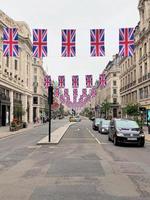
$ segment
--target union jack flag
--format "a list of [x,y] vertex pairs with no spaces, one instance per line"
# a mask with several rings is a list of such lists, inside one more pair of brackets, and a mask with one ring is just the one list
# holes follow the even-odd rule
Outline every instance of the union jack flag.
[[3,29],[3,56],[9,56],[13,57],[11,56],[17,57],[18,55],[18,32],[16,28],[7,28],[9,27]]
[[67,97],[69,96],[69,90],[68,89],[64,89],[64,96]]
[[91,45],[91,49],[90,53],[92,57],[101,56],[105,56],[105,43],[104,45],[105,38],[105,30],[103,29],[93,29],[90,31]]
[[59,76],[58,78],[58,82],[59,88],[64,88],[65,86],[65,76]]
[[72,76],[72,88],[78,88],[79,86],[79,78],[76,74],[75,76]]
[[86,97],[87,95],[87,89],[85,87],[83,90],[82,88],[82,93],[83,97]]
[[59,88],[56,88],[55,91],[54,95],[55,93],[55,97],[59,97]]
[[93,87],[91,91],[91,94],[92,98],[96,96],[96,88]]
[[77,98],[78,94],[78,89],[74,88],[76,89],[73,89],[73,96],[75,97],[76,96]]
[[106,77],[104,73],[102,73],[101,75],[100,73],[99,80],[99,84],[101,87],[105,87],[106,85]]
[[75,45],[76,41],[76,30],[68,30],[64,29],[66,30],[62,30],[62,52],[61,50],[62,57],[75,57],[76,55],[76,49]]
[[87,88],[91,88],[93,84],[93,80],[92,75],[86,75],[86,86]]
[[119,29],[119,55],[122,56],[126,57],[131,56],[133,56],[134,52],[134,46],[135,48],[134,41],[134,30],[136,29],[132,28],[123,28]]
[[44,82],[45,88],[48,88],[51,84],[51,76],[47,75],[44,77]]
[[33,56],[36,57],[40,58],[42,57],[46,57],[47,55],[47,29],[33,29]]

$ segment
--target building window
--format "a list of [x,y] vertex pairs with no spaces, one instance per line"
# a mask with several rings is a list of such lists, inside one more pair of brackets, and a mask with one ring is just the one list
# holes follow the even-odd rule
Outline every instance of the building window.
[[37,74],[37,68],[34,68],[34,74]]
[[34,82],[37,82],[37,76],[34,76]]
[[139,53],[141,59],[142,56],[142,48],[140,48]]
[[116,77],[116,73],[113,73],[113,76]]
[[147,52],[147,43],[145,43],[144,46],[144,54],[148,53]]
[[144,98],[148,98],[148,86],[146,87],[144,87]]
[[38,104],[38,97],[33,97],[33,104]]
[[37,93],[37,87],[34,87],[34,93]]
[[142,99],[143,99],[143,88],[139,89],[139,98]]
[[144,68],[144,75],[147,75],[148,70],[147,69],[147,63],[146,61]]
[[116,86],[116,81],[113,81],[113,86]]
[[113,103],[116,104],[117,102],[117,98],[113,98]]
[[134,82],[136,79],[136,70],[134,70]]
[[15,61],[15,69],[16,71],[18,67],[18,63],[16,59],[15,59],[14,63]]
[[113,89],[113,94],[117,94],[117,90],[115,89]]
[[9,56],[7,56],[6,59],[6,66],[9,67]]
[[34,64],[36,64],[36,58],[34,58]]
[[142,73],[143,75],[142,70],[142,66],[140,66],[139,75],[139,77],[142,77]]

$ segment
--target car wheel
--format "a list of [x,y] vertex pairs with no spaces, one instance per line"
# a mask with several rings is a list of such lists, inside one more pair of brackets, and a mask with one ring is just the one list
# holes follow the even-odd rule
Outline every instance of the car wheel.
[[117,137],[114,137],[114,138],[113,142],[116,147],[118,144]]
[[144,147],[145,143],[145,141],[140,141],[139,146],[140,147]]

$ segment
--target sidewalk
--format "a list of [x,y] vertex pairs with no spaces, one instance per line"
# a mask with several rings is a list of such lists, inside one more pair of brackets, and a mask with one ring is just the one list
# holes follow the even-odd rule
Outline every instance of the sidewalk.
[[46,124],[40,123],[36,124],[28,124],[28,127],[26,128],[21,129],[17,131],[9,131],[9,126],[1,127],[0,128],[0,139],[2,139],[13,135],[20,134],[29,130],[40,126],[44,125]]
[[150,134],[148,134],[148,128],[149,127],[145,126],[143,128],[145,135],[145,139],[150,142]]

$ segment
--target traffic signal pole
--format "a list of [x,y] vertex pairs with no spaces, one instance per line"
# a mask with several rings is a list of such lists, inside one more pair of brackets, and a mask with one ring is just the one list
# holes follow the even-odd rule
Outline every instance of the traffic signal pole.
[[51,142],[51,104],[53,104],[53,88],[54,87],[50,86],[48,88],[48,97],[49,111],[49,134],[48,141]]
[[50,143],[51,139],[51,99],[50,97],[49,104],[49,139],[48,137]]

